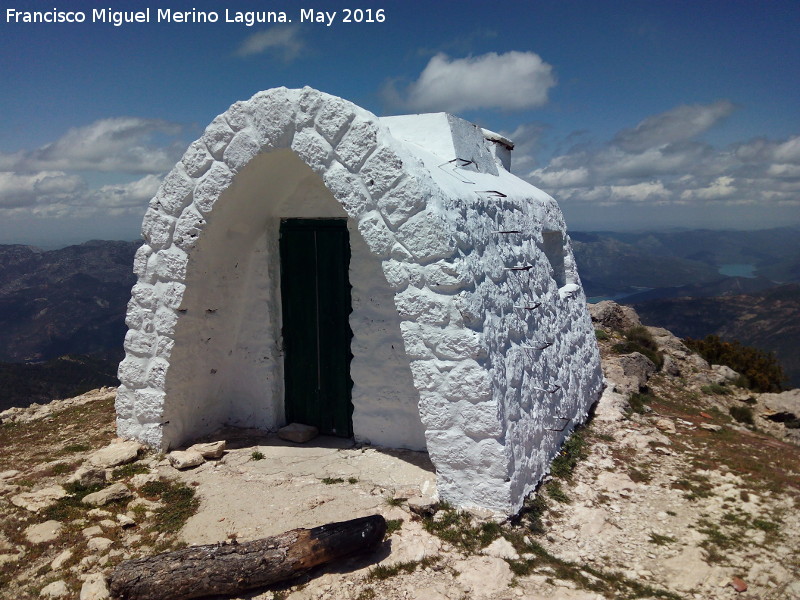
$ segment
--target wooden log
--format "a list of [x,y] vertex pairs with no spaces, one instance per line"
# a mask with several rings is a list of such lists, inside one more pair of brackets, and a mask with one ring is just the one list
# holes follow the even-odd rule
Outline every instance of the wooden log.
[[229,595],[291,579],[314,567],[354,553],[372,548],[381,543],[386,531],[386,521],[380,514],[341,522],[333,523],[310,529],[296,529],[272,537],[241,543],[228,543],[194,546],[163,554],[124,561],[115,568],[110,577],[110,590],[112,595],[123,600],[186,600],[212,595]]

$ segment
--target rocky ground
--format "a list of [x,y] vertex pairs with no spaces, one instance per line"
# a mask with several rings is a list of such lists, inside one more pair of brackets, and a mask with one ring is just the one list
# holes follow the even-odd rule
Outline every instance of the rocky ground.
[[191,544],[254,539],[292,529],[379,513],[390,523],[386,541],[374,552],[317,569],[293,582],[241,596],[242,600],[403,598],[425,600],[548,598],[587,600],[606,598],[800,599],[800,445],[790,416],[800,412],[798,392],[757,395],[730,385],[736,374],[709,365],[665,330],[649,328],[664,361],[660,370],[641,353],[616,354],[624,330],[636,325],[636,315],[613,304],[593,307],[608,387],[590,423],[571,437],[547,479],[519,517],[507,523],[481,511],[461,513],[436,502],[434,474],[425,454],[357,447],[325,437],[300,446],[251,431],[225,431],[197,446],[189,453],[163,457],[114,437],[113,390],[106,388],[69,400],[0,413],[0,599],[75,598],[87,600],[108,598],[107,576],[120,561]]

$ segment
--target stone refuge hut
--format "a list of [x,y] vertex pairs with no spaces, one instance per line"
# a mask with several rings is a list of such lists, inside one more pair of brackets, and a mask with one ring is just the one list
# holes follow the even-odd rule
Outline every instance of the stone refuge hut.
[[560,209],[551,197],[509,173],[511,141],[445,113],[380,118],[344,100],[312,89],[278,88],[256,94],[216,117],[169,174],[143,217],[144,244],[134,257],[137,279],[127,313],[126,356],[118,368],[121,382],[116,400],[118,433],[166,450],[225,425],[274,430],[290,421],[311,424],[328,433],[379,446],[427,450],[436,469],[439,496],[455,504],[514,513],[545,473],[567,434],[585,418],[603,388],[598,349]]

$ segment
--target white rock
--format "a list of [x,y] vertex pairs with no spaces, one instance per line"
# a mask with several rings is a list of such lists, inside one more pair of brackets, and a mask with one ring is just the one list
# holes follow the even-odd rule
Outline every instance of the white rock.
[[32,512],[37,512],[54,504],[61,498],[65,497],[67,493],[62,486],[52,486],[33,492],[25,492],[11,497],[11,503]]
[[1,472],[0,473],[0,480],[12,479],[13,478],[20,474],[20,470],[15,470],[11,469],[13,470],[8,470]]
[[88,549],[94,552],[99,553],[105,552],[114,542],[110,539],[102,537],[94,537],[89,539],[87,545]]
[[168,456],[169,461],[172,466],[179,470],[191,468],[201,465],[205,462],[203,455],[199,452],[191,450],[181,451],[176,450],[169,453]]
[[676,427],[674,423],[671,419],[662,418],[655,421],[655,425],[659,430],[664,431],[670,433],[676,433]]
[[503,559],[515,560],[519,559],[519,555],[512,544],[506,539],[501,537],[495,540],[486,547],[481,550],[481,553],[485,555]]
[[63,566],[73,555],[73,550],[69,549],[66,549],[59,554],[50,564],[50,568],[55,571],[60,570]]
[[44,598],[58,598],[66,596],[69,594],[69,590],[66,584],[62,579],[51,583],[42,588],[39,595]]
[[489,596],[506,590],[512,579],[513,575],[508,564],[503,559],[485,556],[476,557],[455,563],[454,568],[459,574],[456,579],[459,584],[469,587],[472,591],[471,597]]
[[100,467],[109,468],[132,462],[136,459],[143,446],[137,441],[119,441],[97,451],[90,456],[88,460],[90,464]]
[[24,556],[23,554],[0,554],[0,566],[10,563],[16,562]]
[[80,600],[107,600],[110,596],[104,575],[101,573],[91,573],[84,582],[80,594]]
[[296,423],[292,423],[283,427],[278,430],[278,437],[285,440],[297,443],[305,443],[316,437],[319,433],[318,427]]
[[89,494],[83,498],[82,503],[95,506],[102,506],[112,501],[125,499],[133,495],[124,483],[116,483],[104,489],[94,493]]
[[206,459],[217,459],[222,457],[226,447],[226,442],[223,440],[214,442],[194,444],[187,449],[187,451],[194,451],[199,453]]
[[132,518],[125,514],[119,513],[116,517],[118,522],[120,526],[124,528],[131,527],[136,525],[136,521]]
[[83,486],[88,487],[96,485],[101,485],[105,483],[107,479],[105,468],[89,465],[83,465],[76,470],[67,480],[67,483],[77,483]]
[[148,473],[146,474],[137,474],[132,477],[130,481],[131,485],[136,488],[140,488],[147,483],[155,482],[161,479],[157,473]]
[[103,531],[102,527],[95,525],[96,526],[91,526],[83,529],[82,532],[83,536],[88,539],[94,537],[101,535]]
[[24,534],[28,541],[35,544],[50,542],[58,538],[63,530],[63,524],[54,520],[49,520],[43,523],[32,525],[26,528]]

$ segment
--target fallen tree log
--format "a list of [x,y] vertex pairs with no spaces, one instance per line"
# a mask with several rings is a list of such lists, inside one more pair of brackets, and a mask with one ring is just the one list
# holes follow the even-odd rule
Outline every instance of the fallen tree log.
[[110,577],[110,590],[112,595],[123,600],[186,600],[212,595],[229,595],[291,579],[314,567],[354,553],[376,547],[382,540],[386,531],[386,521],[381,515],[375,515],[308,529],[295,529],[272,537],[241,543],[229,543],[195,546],[163,554],[124,561],[115,568]]

